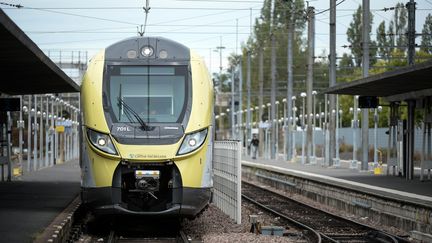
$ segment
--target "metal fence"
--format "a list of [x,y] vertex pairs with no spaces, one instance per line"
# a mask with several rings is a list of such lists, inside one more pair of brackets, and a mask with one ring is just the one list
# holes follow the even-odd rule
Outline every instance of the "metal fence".
[[214,182],[214,194],[213,201],[215,205],[231,218],[236,221],[237,224],[241,224],[241,143],[238,141],[215,141],[214,146],[213,162]]

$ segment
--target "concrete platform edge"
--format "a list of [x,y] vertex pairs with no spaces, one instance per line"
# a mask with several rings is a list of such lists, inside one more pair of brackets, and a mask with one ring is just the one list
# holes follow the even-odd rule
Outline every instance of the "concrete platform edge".
[[73,223],[73,215],[80,205],[81,201],[78,195],[60,214],[56,216],[56,217],[44,231],[32,242],[37,243],[41,243],[54,242],[52,243],[61,242],[66,242],[66,238],[68,235],[71,227]]
[[432,197],[425,196],[411,193],[403,192],[391,189],[383,188],[378,187],[365,184],[327,176],[285,168],[246,161],[242,161],[242,165],[250,166],[265,169],[271,170],[278,173],[287,174],[311,180],[346,189],[359,191],[360,192],[366,192],[378,197],[386,198],[394,200],[396,199],[405,203],[416,204],[432,209]]

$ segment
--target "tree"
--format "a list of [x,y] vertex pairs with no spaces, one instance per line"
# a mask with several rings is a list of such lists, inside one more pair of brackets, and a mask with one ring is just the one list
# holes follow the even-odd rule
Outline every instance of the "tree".
[[[349,28],[348,28],[346,33],[348,42],[351,44],[351,52],[354,57],[356,67],[360,67],[361,65],[363,52],[362,47],[362,7],[361,4],[353,15],[353,19],[350,24]],[[371,31],[371,27],[373,23],[373,14],[371,13],[368,15],[370,16],[369,25],[369,32]],[[376,52],[376,48],[371,48],[370,51],[370,56],[375,56]],[[369,40],[370,46],[373,46],[373,42],[370,41],[370,37],[369,35]]]
[[353,56],[349,54],[345,53],[343,53],[343,55],[339,63],[338,68],[338,74],[345,75],[345,76],[348,75],[352,74],[354,70],[353,69],[355,66],[353,60]]
[[376,36],[377,45],[378,49],[377,50],[378,55],[382,57],[386,60],[388,60],[390,54],[390,50],[389,46],[391,45],[390,42],[390,40],[388,40],[386,33],[385,21],[382,21],[378,27],[376,31],[377,37]]
[[425,20],[422,31],[422,37],[420,50],[426,53],[431,54],[432,54],[432,15],[430,14],[429,13]]
[[407,21],[408,15],[407,10],[404,5],[404,4],[400,2],[396,5],[394,15],[395,32],[396,36],[395,41],[396,46],[398,46],[398,49],[402,50],[406,50],[407,44],[407,34],[406,36],[407,30]]

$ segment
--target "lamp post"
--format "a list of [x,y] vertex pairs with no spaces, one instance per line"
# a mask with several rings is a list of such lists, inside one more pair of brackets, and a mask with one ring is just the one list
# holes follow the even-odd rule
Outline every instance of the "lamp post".
[[333,166],[338,167],[340,166],[339,147],[339,113],[340,115],[339,108],[338,95],[336,95],[336,110],[332,110],[332,112],[335,117],[335,157],[333,160]]
[[285,98],[282,100],[283,104],[283,127],[284,137],[283,146],[284,158],[286,158],[287,152],[287,148],[286,144],[287,144],[288,133],[288,129],[287,112],[287,107],[286,109],[287,103],[287,99]]
[[[269,127],[267,127],[266,130],[266,145],[267,151],[266,155],[267,159],[270,159],[271,157],[271,147],[269,131]],[[268,113],[268,119],[267,121],[269,125],[270,123],[272,127],[272,121],[270,116],[271,112],[271,103],[267,103]]]
[[296,100],[296,96],[292,96],[292,105],[293,109],[292,116],[292,152],[292,157],[290,158],[295,158],[296,154],[296,147],[295,136],[296,126],[297,117],[296,113],[297,109],[295,102]]
[[305,164],[305,100],[306,94],[307,93],[303,92],[299,95],[302,97],[302,113],[301,117],[302,133],[302,158],[301,160],[302,164]]
[[353,157],[350,168],[355,169],[358,167],[357,162],[357,158],[356,160],[357,154],[356,156],[357,150],[357,141],[356,134],[357,136],[358,118],[358,113],[360,109],[357,108],[358,100],[358,96],[354,96],[354,107],[352,110],[350,107],[350,112],[354,113],[353,114],[353,120],[352,124],[353,134]]
[[[222,45],[222,36],[220,36],[220,46],[217,46],[215,51],[219,52],[220,59],[219,74],[219,82],[217,90],[217,94],[220,102],[223,99],[222,98],[220,96],[222,92],[222,68],[223,70],[222,61],[222,50],[226,48],[223,46]],[[223,134],[223,121],[221,120],[219,120],[219,130],[220,130],[219,134]],[[219,105],[219,114],[222,113],[222,107],[221,102]]]
[[279,107],[278,109],[280,102],[278,101],[275,102],[276,108],[275,116],[273,122],[273,123],[276,126],[274,130],[275,131],[275,135],[274,133],[276,143],[274,144],[275,148],[275,157],[276,161],[278,157],[279,133],[279,124],[278,120],[279,114]]
[[315,91],[312,91],[313,107],[313,113],[311,118],[309,119],[313,119],[312,130],[312,153],[311,164],[316,164],[316,155],[315,140],[315,136],[316,120],[315,116],[316,112],[316,99],[317,91],[313,90]]
[[374,109],[374,168],[377,168],[378,166],[378,156],[377,135],[377,131],[379,119],[379,114],[382,110],[382,106],[378,106],[378,108]]
[[259,106],[255,106],[256,116],[256,120],[257,128],[259,128],[260,119],[259,116]]

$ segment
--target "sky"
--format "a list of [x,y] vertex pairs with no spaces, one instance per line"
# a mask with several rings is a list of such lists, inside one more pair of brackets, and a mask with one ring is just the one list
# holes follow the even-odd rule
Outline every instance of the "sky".
[[[18,9],[1,4],[0,6],[6,13],[42,50],[54,52],[58,50],[66,51],[87,51],[89,57],[111,44],[126,38],[137,35],[137,26],[143,25],[145,20],[144,10],[145,0],[84,0],[65,1],[31,0],[0,0],[0,3],[19,4],[25,7]],[[259,16],[263,1],[251,0],[149,0],[150,9],[147,22],[146,35],[151,36],[161,36],[175,40],[195,50],[204,57],[209,68],[214,72],[218,72],[220,64],[220,56],[217,47],[221,46],[225,47],[222,52],[222,63],[223,69],[227,68],[227,56],[232,53],[240,53],[241,46],[248,38],[255,18]],[[337,51],[339,56],[348,51],[340,46],[348,44],[345,34],[356,8],[360,5],[362,0],[346,0],[337,6]],[[317,56],[329,48],[329,11],[316,16],[316,27],[315,52]],[[374,15],[374,24],[372,28],[372,35],[380,22],[384,20],[389,24],[394,11],[381,11],[385,7],[394,7],[398,1],[394,0],[371,0],[370,4],[371,10]],[[421,32],[425,17],[432,12],[432,0],[417,0],[416,23],[416,29],[417,33]],[[317,12],[329,9],[329,0],[310,0],[309,5],[315,7]],[[415,42],[420,43],[421,39],[419,36]]]

